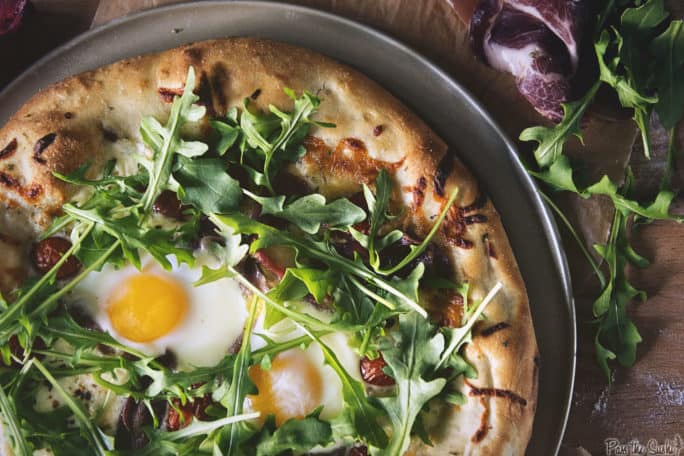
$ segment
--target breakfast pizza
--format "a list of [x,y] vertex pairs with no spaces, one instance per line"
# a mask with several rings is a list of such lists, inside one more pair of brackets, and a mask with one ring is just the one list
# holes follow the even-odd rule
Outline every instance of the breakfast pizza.
[[309,454],[366,455],[525,454],[536,406],[538,356],[525,287],[501,222],[487,194],[447,145],[399,101],[360,73],[311,51],[256,38],[198,42],[160,53],[133,58],[66,79],[37,93],[0,129],[0,305],[2,454],[185,454],[248,455]]

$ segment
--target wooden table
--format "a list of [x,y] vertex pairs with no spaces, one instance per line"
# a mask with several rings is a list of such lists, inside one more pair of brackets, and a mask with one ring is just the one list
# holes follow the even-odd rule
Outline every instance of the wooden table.
[[[623,442],[637,438],[644,445],[652,438],[662,443],[684,433],[684,308],[681,301],[684,288],[684,226],[659,222],[639,229],[634,239],[637,249],[654,263],[645,270],[631,270],[634,285],[648,292],[650,297],[646,303],[634,304],[632,313],[644,339],[638,350],[638,361],[632,369],[616,369],[612,386],[607,386],[605,378],[594,361],[593,334],[589,323],[591,302],[596,292],[596,284],[586,280],[580,264],[572,263],[578,318],[579,341],[576,385],[571,415],[561,454],[587,454],[577,449],[582,447],[594,455],[605,454],[605,438],[616,438]],[[33,0],[22,27],[16,34],[0,39],[0,89],[30,64],[53,48],[89,28],[93,22],[100,24],[127,11],[151,7],[174,0]],[[448,31],[450,11],[443,0],[376,0],[373,8],[363,7],[364,0],[296,0],[295,2],[328,10],[367,23],[392,35],[420,51],[451,73],[453,77],[471,88],[473,81],[459,69],[452,50],[464,43],[444,43],[443,38]],[[670,4],[680,10],[684,8],[675,0]],[[684,205],[678,201],[676,210],[682,212]],[[568,242],[567,250],[576,248]]]

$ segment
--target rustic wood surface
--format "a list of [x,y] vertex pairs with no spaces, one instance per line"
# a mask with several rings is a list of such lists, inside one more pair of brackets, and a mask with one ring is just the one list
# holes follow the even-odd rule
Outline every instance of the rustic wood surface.
[[[578,313],[579,347],[575,394],[570,419],[561,454],[585,454],[577,450],[583,448],[593,455],[605,454],[605,439],[616,438],[623,442],[637,438],[643,445],[653,438],[661,443],[684,433],[684,321],[682,303],[684,280],[684,227],[673,223],[657,222],[639,229],[634,238],[635,245],[653,264],[647,269],[630,271],[634,284],[649,293],[649,301],[633,305],[631,311],[644,339],[638,350],[638,362],[630,369],[617,368],[612,386],[607,386],[606,380],[594,361],[590,306],[596,291],[596,284],[586,278],[584,267],[570,254]],[[0,39],[0,89],[33,62],[55,47],[94,25],[99,25],[129,12],[179,0],[32,0],[21,28],[15,33]],[[372,0],[296,0],[292,2],[320,8],[372,25],[400,39],[426,55],[452,74],[454,78],[472,88],[474,78],[460,72],[453,57],[463,43],[444,42],[442,33],[452,20],[447,17],[452,13],[445,0]],[[653,170],[635,157],[631,160],[644,177],[644,182],[653,181]],[[683,14],[684,8],[680,0],[671,0],[669,5]],[[677,202],[675,210],[684,212],[684,204]],[[575,250],[575,246],[567,241],[566,246],[569,253]],[[486,96],[478,94],[488,106]],[[495,114],[504,125],[506,120]]]

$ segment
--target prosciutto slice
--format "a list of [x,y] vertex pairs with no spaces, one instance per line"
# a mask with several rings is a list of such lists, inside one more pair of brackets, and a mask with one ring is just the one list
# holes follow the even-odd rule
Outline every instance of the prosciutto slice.
[[568,101],[571,95],[571,79],[577,69],[579,58],[579,44],[586,0],[480,0],[473,10],[469,26],[469,39],[474,52],[493,68],[510,73],[516,77],[518,87],[522,95],[544,116],[555,121],[560,121],[563,116],[561,103]]

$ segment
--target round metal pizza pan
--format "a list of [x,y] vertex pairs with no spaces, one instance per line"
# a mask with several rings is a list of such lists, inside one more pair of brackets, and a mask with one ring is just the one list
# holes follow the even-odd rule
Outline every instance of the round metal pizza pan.
[[315,50],[352,66],[378,82],[414,110],[441,136],[472,170],[493,201],[502,218],[527,287],[541,358],[538,405],[532,438],[528,450],[529,455],[552,455],[558,452],[568,417],[575,373],[576,329],[574,307],[567,264],[554,221],[520,162],[513,144],[473,97],[439,68],[414,51],[381,33],[352,21],[307,8],[257,1],[205,1],[188,4],[178,4],[127,16],[80,36],[59,48],[35,64],[0,93],[0,125],[34,93],[51,82],[128,57],[173,47],[192,41],[229,36],[251,36],[279,40]]

